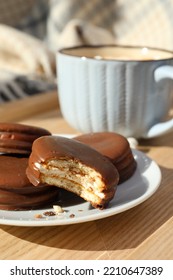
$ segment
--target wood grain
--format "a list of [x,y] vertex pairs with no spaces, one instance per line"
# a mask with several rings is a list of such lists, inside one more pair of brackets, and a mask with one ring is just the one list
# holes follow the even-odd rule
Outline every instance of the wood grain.
[[34,116],[40,114],[40,113],[48,111],[52,109],[57,109],[59,108],[58,95],[56,91],[52,91],[52,92],[41,93],[36,95],[32,97],[27,97],[23,99],[19,100],[17,100],[7,103],[1,105],[0,108],[0,118],[1,122],[8,122],[8,121],[12,122],[16,122],[28,117]]
[[128,259],[132,259],[147,260],[145,259],[152,260],[172,260],[173,258],[173,244],[172,240],[173,232],[173,217],[172,217],[156,231],[150,236],[141,244],[135,249],[133,251],[130,255],[129,253]]
[[[96,221],[73,225],[65,226],[32,228],[26,227],[6,226],[0,225],[0,258],[5,260],[12,259],[72,259],[76,260],[81,259],[108,259],[112,260],[121,259],[173,259],[173,132],[161,137],[149,140],[140,140],[138,149],[157,162],[160,167],[162,174],[162,182],[157,192],[145,202],[127,211],[111,217]],[[3,116],[3,121],[12,121],[16,120],[22,123],[44,127],[48,129],[53,133],[79,133],[66,122],[58,109],[56,92],[44,95],[42,100],[38,98],[30,100],[27,105],[22,102],[8,106],[10,109],[7,114],[6,109],[1,106],[0,116]],[[33,109],[34,104],[41,105],[37,110]]]

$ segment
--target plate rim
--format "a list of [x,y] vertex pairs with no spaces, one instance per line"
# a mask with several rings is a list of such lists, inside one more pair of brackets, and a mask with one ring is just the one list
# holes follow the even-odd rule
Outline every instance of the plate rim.
[[[0,225],[21,226],[35,227],[46,226],[57,226],[75,224],[87,222],[94,221],[116,215],[126,211],[137,206],[145,201],[149,198],[156,192],[159,187],[161,183],[162,177],[161,171],[157,163],[149,157],[142,152],[136,149],[132,149],[134,156],[137,156],[137,169],[138,167],[138,156],[140,161],[142,158],[150,160],[151,166],[148,167],[146,171],[150,168],[154,168],[157,173],[157,181],[154,187],[151,188],[148,182],[148,188],[146,192],[137,198],[129,202],[125,203],[119,207],[115,206],[110,208],[108,208],[101,210],[97,209],[93,209],[94,213],[91,215],[82,216],[71,218],[70,217],[62,219],[43,219],[45,220],[34,218],[34,213],[42,211],[50,211],[50,208],[41,209],[33,210],[29,210],[15,211],[15,214],[19,213],[25,214],[25,212],[33,212],[33,219],[23,220],[21,218],[13,220],[7,219],[4,217],[0,218]],[[133,176],[119,186],[122,187],[123,184],[128,184],[132,178],[135,179],[136,170]],[[13,213],[13,210],[1,210],[1,213]],[[65,136],[62,134],[57,134],[61,136]],[[113,201],[116,197],[116,193],[113,199]],[[83,202],[89,205],[89,202]],[[72,135],[68,134],[68,138]],[[144,177],[148,178],[146,175]]]

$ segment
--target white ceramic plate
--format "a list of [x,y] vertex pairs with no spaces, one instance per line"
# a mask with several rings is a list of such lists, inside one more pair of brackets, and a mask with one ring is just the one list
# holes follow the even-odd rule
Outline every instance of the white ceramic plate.
[[[159,186],[161,181],[161,173],[159,168],[157,164],[143,153],[133,149],[134,156],[137,162],[137,168],[134,174],[130,179],[118,186],[114,199],[109,203],[109,208],[102,210],[95,209],[91,207],[89,203],[76,196],[72,194],[68,193],[69,199],[68,198],[66,204],[62,205],[63,209],[65,210],[64,213],[54,216],[44,216],[43,213],[47,211],[52,211],[53,209],[30,210],[26,211],[10,211],[0,210],[0,224],[12,225],[19,226],[46,226],[65,225],[84,222],[91,221],[104,218],[120,213],[138,205],[146,200],[155,193]],[[73,204],[68,203],[68,201],[71,201],[71,195],[74,199]],[[42,218],[36,218],[35,215],[40,214],[44,217]]]

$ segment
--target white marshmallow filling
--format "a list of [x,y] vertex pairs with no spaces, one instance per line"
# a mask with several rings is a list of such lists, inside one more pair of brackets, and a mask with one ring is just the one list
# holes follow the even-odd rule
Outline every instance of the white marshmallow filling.
[[56,185],[54,186],[60,187],[75,193],[80,196],[87,200],[97,204],[101,203],[101,200],[106,197],[105,187],[105,183],[103,182],[101,174],[92,168],[85,165],[80,162],[69,159],[65,159],[63,158],[58,160],[54,159],[50,160],[47,162],[39,163],[35,163],[35,167],[40,170],[40,177],[41,181],[51,185]]

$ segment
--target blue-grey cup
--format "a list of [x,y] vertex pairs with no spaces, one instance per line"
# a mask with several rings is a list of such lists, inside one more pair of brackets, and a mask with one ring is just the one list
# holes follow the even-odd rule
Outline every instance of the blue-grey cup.
[[169,114],[172,104],[173,80],[173,53],[170,51],[144,47],[138,47],[116,46],[86,46],[62,49],[57,52],[57,69],[58,91],[60,106],[63,116],[70,125],[82,133],[105,131],[113,131],[121,134],[127,137],[146,138],[158,136],[167,132],[173,129],[173,119],[169,119]]

